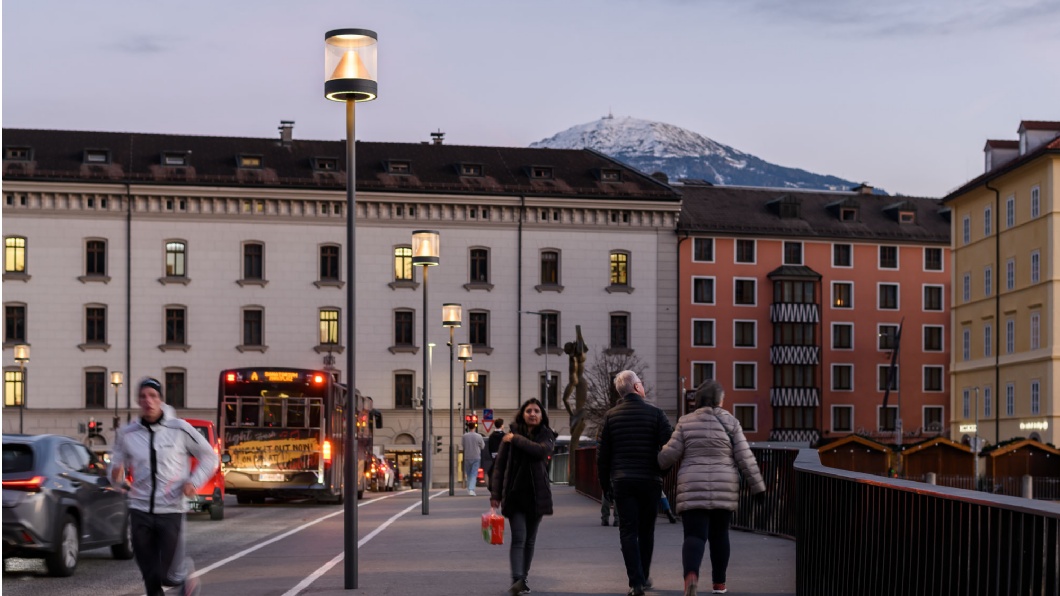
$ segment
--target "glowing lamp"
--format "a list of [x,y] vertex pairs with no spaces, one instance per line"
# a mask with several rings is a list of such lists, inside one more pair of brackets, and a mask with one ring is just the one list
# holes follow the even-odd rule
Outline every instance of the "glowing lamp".
[[457,359],[464,362],[472,360],[472,348],[471,344],[467,343],[458,344],[458,352]]
[[477,371],[468,371],[466,380],[468,385],[475,386],[477,385],[479,380],[479,376]]
[[412,232],[412,266],[433,266],[439,264],[440,248],[440,235],[438,231],[430,230],[417,230]]
[[377,34],[373,31],[365,29],[336,29],[325,33],[325,96],[327,100],[361,102],[374,100],[377,96]]
[[461,325],[462,313],[462,308],[460,304],[454,303],[446,303],[442,305],[442,325],[445,327],[458,327]]

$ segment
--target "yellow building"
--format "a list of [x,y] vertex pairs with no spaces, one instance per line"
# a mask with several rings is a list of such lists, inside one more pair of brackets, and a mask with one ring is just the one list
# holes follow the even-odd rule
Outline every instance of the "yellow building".
[[1056,397],[1060,375],[1060,327],[1057,323],[1060,251],[1060,209],[1057,204],[1060,175],[1060,122],[1022,121],[1018,141],[988,140],[985,147],[985,172],[942,199],[952,210],[952,285],[951,436],[966,443],[977,433],[987,444],[1018,437],[1035,438],[1055,445],[1060,443],[1060,405]]

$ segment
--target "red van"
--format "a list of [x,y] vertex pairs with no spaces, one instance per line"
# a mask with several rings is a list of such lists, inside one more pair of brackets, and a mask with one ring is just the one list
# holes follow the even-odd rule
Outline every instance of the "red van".
[[[208,481],[200,488],[195,496],[189,499],[189,509],[194,512],[204,512],[208,511],[212,520],[222,520],[224,516],[224,496],[225,492],[224,478],[219,461],[217,467]],[[215,424],[210,421],[190,418],[185,420],[194,427],[206,440],[220,457],[220,440],[217,434]],[[197,461],[192,457],[192,466],[196,465]]]

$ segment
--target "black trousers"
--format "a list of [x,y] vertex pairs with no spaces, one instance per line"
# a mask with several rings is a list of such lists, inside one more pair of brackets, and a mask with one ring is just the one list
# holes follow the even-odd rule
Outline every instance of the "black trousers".
[[184,514],[179,513],[152,514],[132,509],[131,514],[132,543],[136,560],[144,580],[147,596],[164,596],[163,585],[181,545],[182,537],[181,533]]
[[716,509],[689,509],[682,513],[684,536],[682,551],[682,557],[684,576],[694,572],[698,578],[706,546],[709,542],[712,583],[726,583],[726,573],[730,555],[729,529],[732,512],[728,510]]
[[654,547],[654,533],[661,485],[658,481],[613,481],[613,489],[617,513],[621,520],[619,532],[622,552],[630,587],[638,586],[643,587],[649,577]]

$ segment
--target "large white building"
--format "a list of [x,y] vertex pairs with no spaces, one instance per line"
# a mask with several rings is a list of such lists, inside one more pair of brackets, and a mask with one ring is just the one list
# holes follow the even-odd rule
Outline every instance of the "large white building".
[[[346,236],[344,143],[294,140],[288,124],[277,139],[5,129],[3,170],[5,432],[22,430],[82,436],[89,416],[103,421],[109,439],[114,409],[125,421],[137,378],[148,374],[164,380],[168,400],[185,416],[215,417],[219,370],[239,366],[323,367],[330,354],[345,379]],[[681,200],[670,187],[593,151],[451,146],[438,141],[424,144],[358,143],[356,234],[356,386],[383,415],[384,427],[376,431],[377,451],[416,451],[424,435],[416,392],[423,385],[422,274],[406,264],[413,229],[438,230],[441,238],[441,264],[429,270],[428,342],[433,343],[433,431],[448,443],[449,331],[441,326],[441,304],[461,303],[464,315],[454,341],[473,343],[474,355],[468,366],[483,379],[469,397],[469,409],[489,408],[508,419],[523,399],[542,396],[546,357],[555,394],[567,384],[567,357],[561,350],[580,324],[592,358],[602,349],[637,354],[661,406],[673,415],[678,407],[676,226]],[[31,358],[23,370],[14,359],[14,345],[31,345]],[[569,423],[561,405],[551,410],[553,426],[563,432]],[[124,371],[126,380],[117,394],[109,382],[111,371]],[[455,403],[461,402],[461,364],[456,362]],[[444,481],[445,457],[437,457],[433,478]]]

